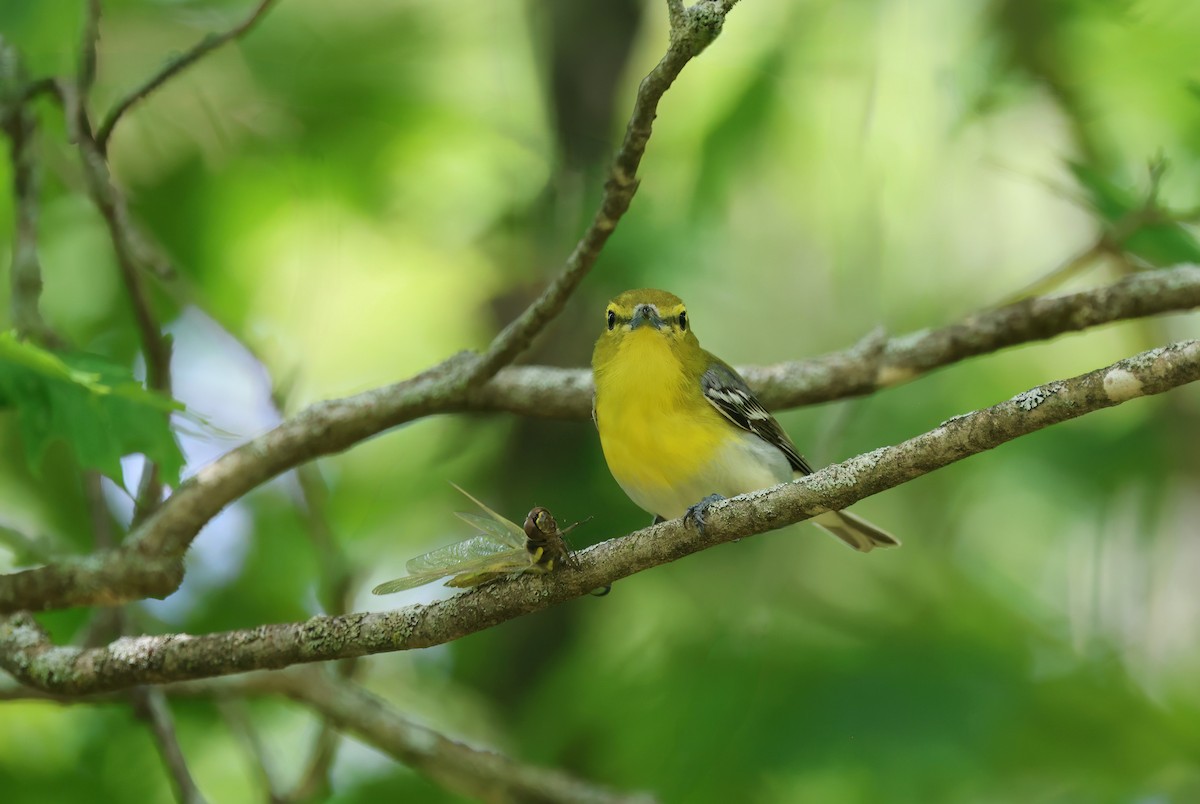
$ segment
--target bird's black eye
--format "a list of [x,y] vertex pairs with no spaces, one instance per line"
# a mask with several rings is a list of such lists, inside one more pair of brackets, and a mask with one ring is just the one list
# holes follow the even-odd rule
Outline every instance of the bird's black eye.
[[685,331],[687,330],[688,323],[686,311],[679,313],[678,319],[680,328]]
[[607,313],[607,326],[610,331],[614,329],[616,321],[616,316],[614,311],[610,310]]

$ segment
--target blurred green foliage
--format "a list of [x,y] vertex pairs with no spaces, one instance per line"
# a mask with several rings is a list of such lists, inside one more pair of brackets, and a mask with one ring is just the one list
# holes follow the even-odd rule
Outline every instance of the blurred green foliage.
[[118,484],[123,480],[119,458],[135,453],[142,453],[160,465],[165,483],[177,483],[184,459],[168,423],[168,414],[182,406],[142,387],[128,370],[93,355],[78,353],[56,353],[16,339],[12,333],[0,333],[0,408],[15,412],[26,456],[35,475],[49,444],[57,439],[72,450],[81,467],[98,470]]
[[[1200,397],[1190,387],[1040,432],[859,505],[906,541],[903,550],[861,557],[805,525],[719,548],[618,583],[609,598],[580,600],[438,648],[363,660],[364,682],[404,711],[448,734],[623,789],[649,789],[671,802],[1190,801],[1200,800],[1200,599],[1194,583],[1200,568]],[[559,266],[591,212],[638,81],[665,47],[665,12],[660,3],[580,3],[284,0],[245,41],[217,52],[135,109],[114,131],[110,156],[137,218],[179,269],[177,280],[155,284],[153,301],[176,343],[175,394],[196,417],[175,423],[189,473],[276,421],[269,377],[291,389],[287,409],[398,380],[459,349],[482,347]],[[637,198],[594,273],[526,360],[584,366],[607,298],[629,286],[665,286],[685,298],[703,345],[735,363],[766,363],[846,347],[880,323],[895,333],[945,323],[1027,285],[1082,250],[1148,196],[1147,159],[1160,153],[1170,161],[1156,200],[1172,211],[1200,208],[1199,4],[1168,0],[1105,3],[742,1],[719,40],[686,70],[662,103]],[[489,416],[426,419],[323,461],[331,527],[354,565],[357,610],[431,599],[438,587],[383,600],[365,593],[416,554],[466,535],[451,479],[514,520],[544,504],[564,523],[596,515],[573,534],[578,547],[646,524],[607,474],[591,425]],[[1195,332],[1194,315],[1131,322],[974,360],[869,398],[782,414],[781,420],[816,465],[910,437],[954,415]],[[187,582],[170,600],[136,606],[136,623],[149,632],[205,632],[302,618],[316,612],[321,562],[309,539],[297,485],[289,475],[258,489],[206,527],[189,554]],[[18,703],[0,707],[0,801],[168,801],[171,791],[146,729],[125,706]],[[88,204],[58,109],[41,100],[43,314],[78,348],[129,374],[141,371],[137,337],[100,218]],[[232,0],[105,1],[94,117],[178,50],[240,18],[249,4]],[[87,454],[51,443],[38,476],[19,415],[0,414],[0,524],[42,540],[45,550],[90,550],[80,473]],[[214,802],[263,801],[253,762],[210,701],[175,703],[182,746],[200,786]],[[0,33],[21,50],[31,75],[73,74],[83,3],[0,3]],[[347,739],[333,768],[334,802],[454,799],[374,750]],[[276,700],[250,702],[273,768],[285,782],[300,775],[317,722],[307,711]],[[1142,230],[1127,246],[1153,266],[1197,257],[1194,226]],[[88,617],[72,610],[42,619],[59,641],[81,640]],[[1105,283],[1130,267],[1106,256],[1071,286]],[[11,254],[12,200],[0,195],[0,262]],[[129,495],[109,485],[110,507],[127,521]],[[15,568],[21,556],[0,543],[0,571]],[[124,487],[136,488],[138,460],[124,460]],[[162,438],[130,446],[166,459]]]

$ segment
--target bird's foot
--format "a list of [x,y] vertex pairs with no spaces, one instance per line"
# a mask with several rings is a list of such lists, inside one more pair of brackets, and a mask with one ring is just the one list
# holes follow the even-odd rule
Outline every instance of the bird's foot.
[[718,494],[711,494],[692,506],[688,508],[684,516],[684,522],[693,524],[694,526],[701,534],[705,534],[706,522],[706,516],[708,508],[714,503],[725,500],[725,498]]

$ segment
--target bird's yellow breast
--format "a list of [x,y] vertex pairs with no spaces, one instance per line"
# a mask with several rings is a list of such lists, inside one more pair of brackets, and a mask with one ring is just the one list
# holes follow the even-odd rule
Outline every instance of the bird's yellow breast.
[[631,332],[622,339],[617,357],[596,372],[596,421],[605,458],[616,481],[638,502],[663,490],[683,486],[709,465],[728,440],[729,425],[704,398],[699,387],[699,378],[687,377],[682,364],[662,335],[648,328]]

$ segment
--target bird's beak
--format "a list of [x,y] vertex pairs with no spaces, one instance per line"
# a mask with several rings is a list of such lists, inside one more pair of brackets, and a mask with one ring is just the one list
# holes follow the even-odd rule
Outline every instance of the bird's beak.
[[631,330],[635,330],[643,325],[650,325],[656,330],[661,329],[664,323],[654,306],[650,304],[642,304],[635,308],[630,324]]

